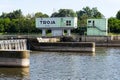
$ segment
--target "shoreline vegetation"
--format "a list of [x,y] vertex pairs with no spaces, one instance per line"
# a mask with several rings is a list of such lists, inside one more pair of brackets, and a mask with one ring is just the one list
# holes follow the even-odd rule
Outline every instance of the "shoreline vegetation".
[[[19,35],[23,36],[21,35],[32,36],[38,36],[42,37],[42,33],[38,32],[40,33],[0,33],[0,36],[10,36],[8,35],[13,36],[18,36],[16,35],[20,36]],[[107,37],[108,36],[120,36],[119,32],[118,34],[116,33],[108,33]],[[79,35],[80,36],[88,36],[86,35],[80,35],[76,33],[71,33],[71,37],[72,36],[78,35],[77,36]],[[50,33],[46,33],[46,37],[51,37],[53,35]],[[66,33],[65,34],[66,36]]]
[[[0,35],[4,35],[8,34],[9,35],[14,34],[18,35],[19,34],[31,34],[35,33],[38,34],[42,32],[41,30],[36,28],[35,23],[35,19],[41,17],[41,18],[56,17],[77,17],[78,19],[78,25],[77,23],[78,27],[76,29],[72,30],[72,34],[73,33],[81,35],[85,35],[87,28],[87,19],[92,18],[96,19],[105,18],[103,14],[95,7],[91,8],[87,6],[85,7],[84,7],[80,10],[79,11],[75,11],[71,9],[60,9],[56,12],[52,13],[50,16],[41,12],[39,12],[39,11],[33,14],[23,15],[21,10],[19,9],[20,10],[15,10],[12,12],[7,13],[3,12],[0,16]],[[108,32],[113,34],[111,35],[118,34],[120,35],[120,10],[116,13],[116,17],[112,17],[108,18]],[[51,31],[49,30],[46,32],[48,33]]]

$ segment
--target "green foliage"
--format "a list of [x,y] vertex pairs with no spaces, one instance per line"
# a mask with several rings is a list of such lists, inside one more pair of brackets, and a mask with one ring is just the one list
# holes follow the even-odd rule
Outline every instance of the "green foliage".
[[50,17],[46,14],[44,14],[40,12],[36,12],[38,13],[35,13],[35,17],[37,18],[42,17]]
[[[41,13],[43,12],[38,12],[34,14],[29,14],[25,16],[23,15],[21,10],[20,9],[9,13],[5,13],[3,12],[0,16],[0,33],[41,33],[41,30],[37,29],[35,26],[35,18],[42,17],[50,17],[46,14]],[[104,16],[98,11],[96,7],[92,8],[92,9],[87,6],[88,7],[84,7],[83,9],[76,12],[75,12],[71,9],[61,9],[57,12],[55,12],[50,16],[53,17],[78,17],[78,28],[73,30],[74,33],[79,33],[77,34],[84,35],[86,31],[86,30],[87,19],[90,18],[104,18]],[[120,11],[118,11],[116,15],[116,18],[109,18],[108,22],[109,32],[114,33],[120,33]]]
[[2,16],[1,14],[0,18],[4,18],[17,19],[23,17],[22,12],[20,9],[9,13],[2,13]]
[[[95,7],[91,9],[87,6],[88,7],[85,7],[81,10],[77,11],[76,13],[78,17],[78,27],[76,31],[78,33],[77,31],[80,31],[79,34],[82,35],[86,32],[86,30],[82,28],[85,27],[86,27],[87,23],[87,19],[90,18],[102,18],[105,16],[101,15],[103,14],[99,12],[96,7]],[[80,27],[80,28],[79,29],[79,27]]]
[[111,33],[120,34],[120,10],[119,10],[116,15],[116,18],[114,18],[112,17],[108,19],[108,25],[109,33]]
[[87,27],[78,27],[78,28],[71,31],[80,35],[87,35],[85,34],[87,31]]
[[4,25],[2,24],[0,24],[0,32],[4,32]]
[[44,14],[40,12],[35,13],[35,15],[31,15],[29,14],[25,16],[22,15],[22,11],[21,10],[17,10],[9,13],[2,13],[2,15],[0,17],[0,32],[11,33],[31,33],[42,32],[40,30],[36,29],[35,24],[35,18],[40,17],[50,17],[46,14]]
[[109,18],[108,23],[109,32],[112,33],[120,33],[120,20],[115,18]]
[[82,27],[87,25],[87,19],[90,18],[103,18],[105,16],[101,15],[103,14],[99,12],[96,7],[95,7],[91,9],[87,6],[88,7],[85,7],[81,10],[76,12],[78,17],[78,23],[79,27]]
[[116,18],[120,20],[120,10],[119,10],[116,15]]
[[51,17],[76,17],[77,16],[75,12],[71,9],[60,9],[59,11],[52,14]]
[[10,23],[10,26],[6,32],[13,33],[17,33],[19,31],[19,27],[18,24],[19,20],[17,19],[12,19]]
[[2,31],[3,33],[5,29],[4,28],[4,19],[0,19],[0,34]]

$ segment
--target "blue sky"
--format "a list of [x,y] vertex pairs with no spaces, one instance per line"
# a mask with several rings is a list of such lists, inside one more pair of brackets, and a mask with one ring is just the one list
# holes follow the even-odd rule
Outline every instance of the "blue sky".
[[113,17],[117,14],[116,13],[120,10],[120,0],[114,0],[116,1],[112,0],[1,0],[0,3],[0,14],[2,14],[2,12],[10,12],[14,10],[21,9],[24,15],[28,14],[28,13],[32,14],[38,12],[46,13],[46,14],[50,15],[54,12],[57,11],[62,8],[63,9],[73,9],[74,11],[78,11],[82,9],[84,7],[89,6],[90,8],[97,7],[97,8],[106,18]]

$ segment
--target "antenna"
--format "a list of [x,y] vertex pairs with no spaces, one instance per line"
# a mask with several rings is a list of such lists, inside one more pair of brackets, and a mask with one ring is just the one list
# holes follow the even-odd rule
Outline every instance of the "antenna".
[[54,7],[53,9],[53,13],[57,12],[56,11]]

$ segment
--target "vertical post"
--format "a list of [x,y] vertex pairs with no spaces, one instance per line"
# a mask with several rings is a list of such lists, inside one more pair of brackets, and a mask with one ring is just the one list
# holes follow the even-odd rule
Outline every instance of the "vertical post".
[[64,28],[62,31],[62,36],[66,35],[64,33]]
[[8,40],[6,40],[6,48],[8,51]]
[[1,44],[1,49],[3,49],[4,45],[3,47],[3,42],[1,41],[0,40]]
[[19,40],[20,50],[22,50],[22,40]]
[[2,49],[2,44],[0,40],[0,49]]
[[17,51],[18,47],[18,43],[17,42],[19,41],[15,40],[14,44],[15,42],[15,48]]
[[6,43],[6,39],[4,42],[5,49],[7,49]]
[[20,50],[20,41],[18,39],[18,50]]
[[42,29],[42,36],[46,36],[46,30],[44,29]]
[[2,43],[2,48],[4,51],[5,48],[3,40]]
[[8,44],[9,46],[9,50],[11,50],[11,40],[10,39]]
[[21,50],[24,50],[24,40],[21,40]]
[[26,44],[26,40],[23,40],[23,45],[25,51],[27,49]]
[[69,28],[67,31],[67,35],[70,36],[71,34],[71,30]]
[[19,41],[20,50],[19,48],[20,51],[22,48],[21,42],[22,43],[20,39]]

